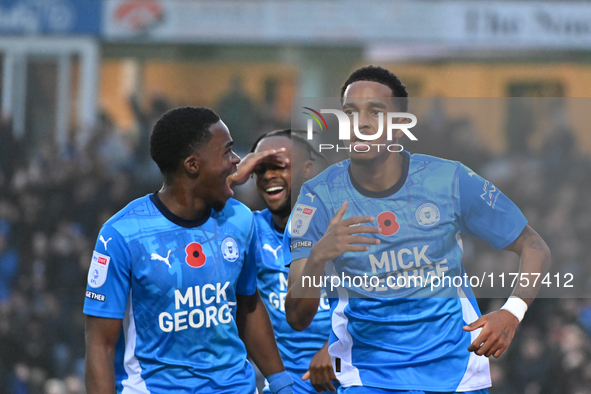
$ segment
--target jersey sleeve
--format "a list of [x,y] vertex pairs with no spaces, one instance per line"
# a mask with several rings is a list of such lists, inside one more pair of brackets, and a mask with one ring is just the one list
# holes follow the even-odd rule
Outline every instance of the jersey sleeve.
[[236,285],[236,293],[249,296],[255,293],[257,286],[256,279],[257,281],[257,260],[259,251],[257,247],[256,226],[255,221],[253,216],[251,228],[247,241],[248,248],[244,263]]
[[486,241],[495,249],[503,249],[516,240],[527,224],[527,220],[519,208],[506,196],[491,183],[475,173],[465,166],[460,164],[458,176],[460,203],[460,232],[476,236]]
[[123,319],[126,308],[130,289],[131,267],[131,253],[122,235],[110,225],[105,225],[100,232],[93,253],[87,279],[86,295],[83,312],[88,315],[109,318]]
[[324,235],[331,216],[328,211],[326,202],[305,184],[304,184],[288,221],[283,243],[284,256],[284,260],[287,266],[296,260],[308,257],[314,244]]

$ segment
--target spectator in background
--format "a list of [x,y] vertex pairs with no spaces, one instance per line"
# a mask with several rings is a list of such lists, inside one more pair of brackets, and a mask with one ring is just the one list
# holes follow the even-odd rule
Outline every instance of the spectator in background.
[[279,129],[283,127],[288,127],[278,117],[278,111],[277,92],[278,82],[276,78],[272,77],[267,77],[264,82],[264,97],[257,123],[258,129],[268,130],[269,129]]
[[0,305],[10,302],[13,281],[18,271],[20,261],[18,253],[9,243],[10,230],[11,224],[5,219],[0,219]]
[[257,105],[244,89],[242,81],[239,76],[234,76],[230,83],[228,91],[215,106],[215,110],[224,121],[234,137],[236,145],[235,150],[239,153],[248,150],[256,138],[255,128],[258,110]]
[[173,106],[168,101],[165,97],[158,95],[152,98],[150,105],[148,110],[143,110],[141,104],[140,99],[138,95],[133,95],[129,100],[131,108],[135,116],[139,133],[138,143],[136,145],[134,156],[137,162],[141,164],[152,161],[149,155],[149,140],[151,131],[154,125],[159,118]]

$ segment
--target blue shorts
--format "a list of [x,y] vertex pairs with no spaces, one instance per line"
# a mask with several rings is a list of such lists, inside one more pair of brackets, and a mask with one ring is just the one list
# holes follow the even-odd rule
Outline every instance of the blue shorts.
[[340,387],[337,394],[488,394],[488,389],[474,390],[476,391],[461,392],[449,393],[416,390],[404,390],[386,389],[376,388],[361,386],[351,386],[346,388]]

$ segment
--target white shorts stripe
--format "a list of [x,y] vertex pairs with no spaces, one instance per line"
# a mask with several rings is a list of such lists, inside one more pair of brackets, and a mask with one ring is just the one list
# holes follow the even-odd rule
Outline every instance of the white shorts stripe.
[[[476,390],[486,388],[492,385],[491,381],[489,363],[489,359],[483,356],[477,356],[474,352],[470,352],[468,363],[465,373],[456,390],[456,391],[460,392]],[[474,308],[461,287],[458,287],[458,295],[460,298],[462,308],[463,320],[468,324],[478,319],[478,314]],[[481,329],[478,329],[471,332],[471,341],[475,340],[481,331]]]
[[[346,289],[339,287],[338,290],[339,300],[331,318],[332,329],[338,340],[329,346],[329,353],[331,357],[332,364],[335,369],[335,375],[343,387],[354,386],[363,386],[360,378],[359,371],[352,363],[352,349],[353,343],[352,338],[348,330],[348,319],[344,313],[345,308],[349,302],[348,294]],[[328,275],[337,275],[333,261],[327,263],[325,269]],[[336,371],[336,365],[335,358],[340,358],[341,372]]]
[[123,389],[121,394],[150,394],[141,375],[142,370],[138,360],[135,354],[135,350],[137,338],[137,334],[136,330],[132,304],[132,295],[130,290],[126,312],[123,321],[123,329],[125,337],[124,367],[128,377],[122,381]]

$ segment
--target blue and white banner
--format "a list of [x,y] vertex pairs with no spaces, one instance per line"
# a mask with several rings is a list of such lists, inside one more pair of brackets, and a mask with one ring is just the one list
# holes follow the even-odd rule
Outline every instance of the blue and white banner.
[[102,0],[0,0],[0,35],[11,35],[16,36],[33,35],[99,35],[101,30]]

